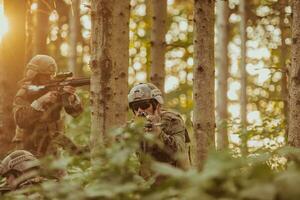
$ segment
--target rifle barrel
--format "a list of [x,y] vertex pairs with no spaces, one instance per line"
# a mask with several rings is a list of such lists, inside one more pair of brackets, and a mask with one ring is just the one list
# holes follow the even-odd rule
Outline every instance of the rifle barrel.
[[73,87],[77,87],[86,85],[90,85],[90,78],[74,78],[76,79],[66,80],[62,82],[61,83],[62,86],[66,86],[68,85]]

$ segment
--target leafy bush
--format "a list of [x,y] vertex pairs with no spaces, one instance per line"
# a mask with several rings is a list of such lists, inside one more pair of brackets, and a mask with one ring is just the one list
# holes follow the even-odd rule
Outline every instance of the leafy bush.
[[[286,148],[282,148],[270,153],[266,152],[244,158],[232,156],[229,152],[211,152],[203,170],[200,172],[194,168],[187,171],[175,168],[166,164],[155,162],[152,159],[149,166],[155,173],[152,179],[146,180],[139,175],[139,158],[136,153],[139,148],[139,144],[142,139],[152,140],[149,138],[145,138],[140,124],[132,124],[132,125],[118,129],[113,132],[113,136],[117,138],[117,142],[104,149],[100,149],[90,162],[90,155],[82,155],[72,156],[62,152],[61,159],[53,159],[49,158],[43,161],[48,175],[52,170],[63,169],[67,169],[68,175],[59,181],[49,180],[44,182],[38,186],[28,188],[7,194],[3,199],[25,199],[24,193],[32,193],[40,195],[46,199],[85,199],[130,200],[141,199],[150,200],[181,199],[192,200],[196,199],[207,200],[219,199],[226,200],[234,199],[249,200],[298,200],[300,196],[300,190],[297,189],[300,184],[300,154],[299,149]],[[280,157],[289,160],[280,168],[272,169],[271,160]],[[155,178],[164,177],[159,184],[155,184]]]

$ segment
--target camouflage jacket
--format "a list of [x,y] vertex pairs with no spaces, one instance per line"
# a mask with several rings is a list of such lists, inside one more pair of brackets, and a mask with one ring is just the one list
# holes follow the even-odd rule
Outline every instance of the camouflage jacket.
[[82,106],[79,99],[75,94],[76,101],[72,103],[67,102],[63,104],[61,103],[56,103],[47,107],[44,112],[36,110],[31,106],[32,102],[37,99],[46,93],[41,93],[32,95],[28,92],[26,88],[26,84],[25,83],[17,93],[14,100],[13,107],[13,112],[16,125],[17,125],[16,132],[13,142],[17,143],[19,147],[26,150],[31,151],[34,155],[41,156],[48,154],[55,154],[57,150],[58,146],[65,148],[72,151],[76,151],[77,147],[73,144],[71,140],[64,135],[63,136],[64,125],[61,119],[61,112],[64,108],[66,112],[74,117],[78,116],[82,111]]
[[148,153],[156,160],[162,162],[168,163],[176,167],[180,168],[185,169],[189,168],[190,164],[189,155],[188,145],[187,145],[190,141],[187,130],[183,121],[180,115],[174,112],[170,111],[162,110],[161,115],[161,132],[159,135],[159,141],[162,145],[157,144],[152,146],[146,145],[146,147],[142,145],[142,150]]

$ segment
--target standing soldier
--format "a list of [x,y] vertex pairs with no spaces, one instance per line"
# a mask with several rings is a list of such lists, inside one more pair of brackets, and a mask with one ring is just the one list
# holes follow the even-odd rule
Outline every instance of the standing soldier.
[[55,91],[32,92],[29,87],[42,85],[52,80],[57,70],[57,65],[55,61],[52,57],[45,55],[36,55],[28,63],[25,70],[25,75],[21,82],[21,87],[14,98],[13,110],[15,122],[17,126],[15,135],[13,142],[17,143],[17,148],[28,150],[38,157],[50,154],[55,155],[59,147],[64,148],[74,153],[79,151],[78,147],[67,137],[63,134],[64,124],[60,117],[62,109],[63,109],[69,114],[74,117],[78,116],[82,111],[82,106],[79,98],[75,93],[75,88],[70,86],[64,86],[61,92]]
[[[163,100],[161,91],[154,85],[150,83],[140,83],[131,89],[128,96],[129,106],[133,112],[136,118],[146,118],[147,122],[145,125],[145,133],[154,134],[162,145],[143,145],[142,150],[152,156],[156,161],[164,162],[183,169],[187,169],[190,164],[189,157],[189,153],[187,149],[187,144],[190,140],[184,123],[180,115],[174,112],[162,109]],[[143,162],[142,164],[141,175],[146,178],[147,178],[151,175],[147,169],[143,170]]]
[[[4,186],[0,187],[0,196],[8,192],[14,191],[20,189],[41,183],[46,178],[41,177],[39,173],[40,167],[40,163],[38,159],[29,152],[24,150],[17,150],[14,151],[4,158],[0,164],[0,176],[1,176],[6,178]],[[37,196],[32,194],[26,194],[27,197],[31,196]]]

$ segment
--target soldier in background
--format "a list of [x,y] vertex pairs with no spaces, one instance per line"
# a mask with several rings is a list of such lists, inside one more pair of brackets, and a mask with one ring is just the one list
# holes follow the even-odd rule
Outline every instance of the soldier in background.
[[15,150],[3,159],[0,165],[0,175],[5,178],[5,185],[0,188],[0,194],[2,195],[9,192],[24,188],[41,183],[46,178],[41,177],[39,174],[40,167],[40,163],[38,159],[29,152],[24,150]]
[[[145,118],[147,122],[145,125],[145,133],[154,134],[158,140],[163,145],[142,145],[142,150],[152,156],[156,161],[164,162],[183,169],[189,168],[190,163],[187,145],[190,140],[184,122],[179,114],[174,112],[165,110],[161,107],[164,103],[161,91],[154,85],[150,83],[140,83],[131,89],[128,96],[129,106],[134,114],[135,118]],[[144,168],[142,163],[141,175],[145,178],[151,177],[151,172],[145,168]]]
[[80,152],[80,149],[67,137],[63,134],[64,130],[64,124],[60,117],[62,109],[63,109],[69,114],[74,117],[78,116],[82,111],[82,105],[80,99],[75,93],[75,88],[70,86],[65,86],[62,92],[54,91],[48,91],[40,93],[31,93],[29,87],[33,85],[42,85],[52,80],[57,71],[57,65],[55,61],[52,57],[45,55],[35,55],[26,66],[24,78],[20,81],[21,87],[15,97],[13,105],[13,111],[15,122],[17,126],[15,136],[13,140],[17,145],[17,149],[24,149],[29,151],[39,157],[51,154],[56,156],[58,148],[64,148],[71,152],[76,153]]

